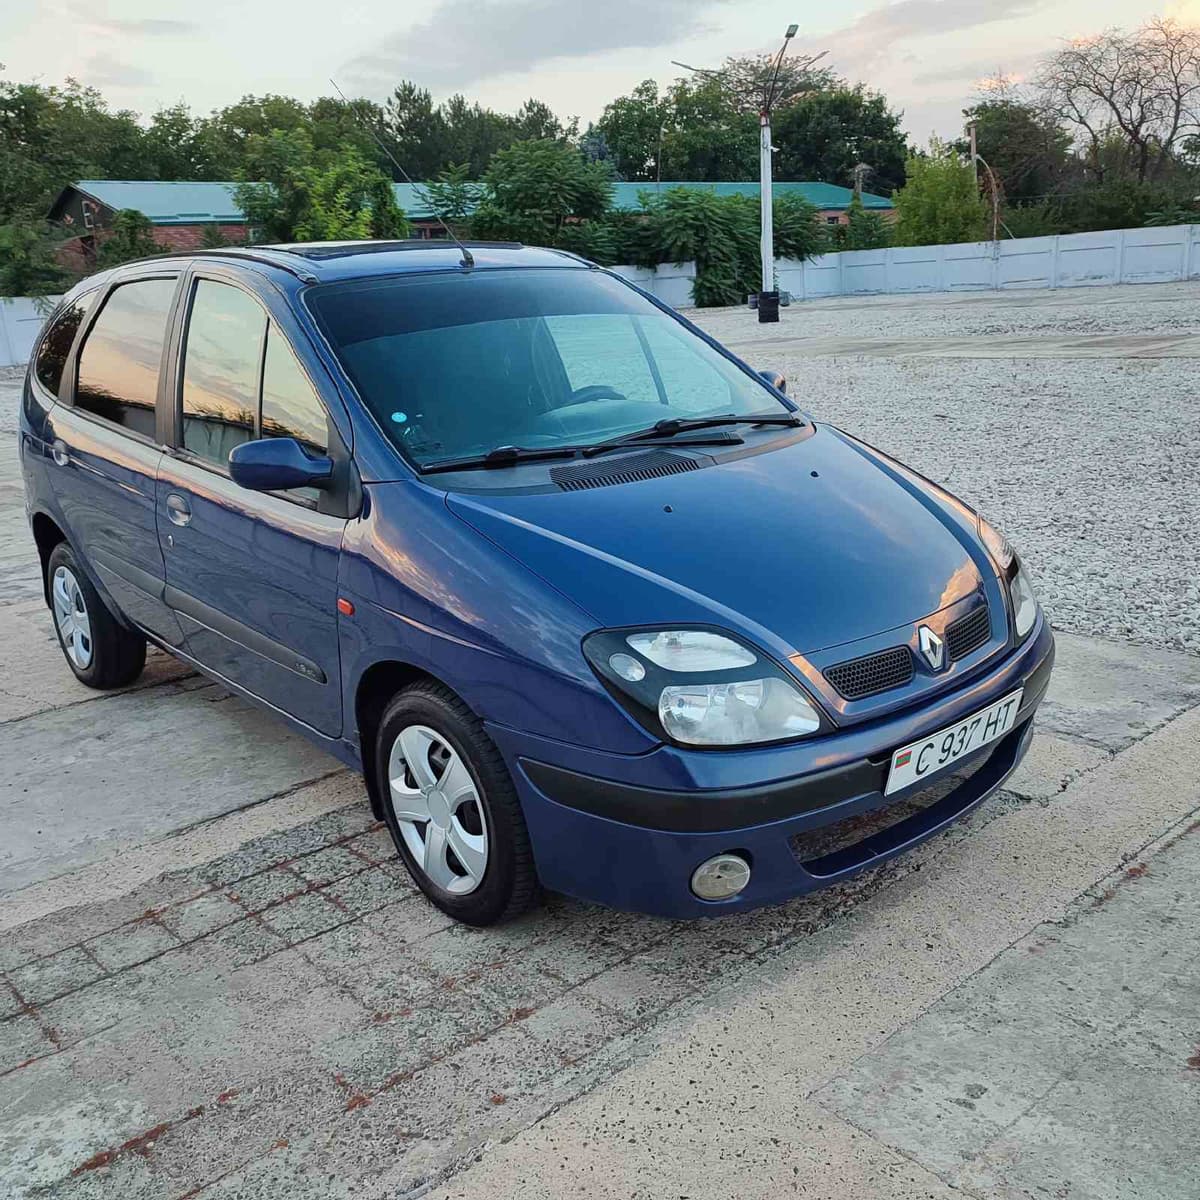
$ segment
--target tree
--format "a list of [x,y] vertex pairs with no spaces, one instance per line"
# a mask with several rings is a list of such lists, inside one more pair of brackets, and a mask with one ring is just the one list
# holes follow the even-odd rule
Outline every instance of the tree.
[[1110,174],[1100,155],[1105,139],[1115,132],[1128,147],[1128,170],[1139,183],[1162,177],[1200,131],[1200,31],[1166,18],[1155,18],[1130,34],[1114,29],[1094,37],[1072,40],[1042,62],[1034,82],[1047,107],[1075,130],[1077,144],[1099,183]]
[[890,109],[885,98],[858,85],[852,87],[839,83],[807,92],[780,108],[773,118],[772,135],[779,152],[775,160],[775,175],[784,180],[815,180],[853,187],[855,167],[863,163],[871,168],[871,190],[887,195],[904,183],[907,142],[901,124],[903,114]]
[[486,195],[469,222],[474,236],[560,247],[606,263],[615,261],[616,238],[606,222],[612,199],[610,171],[606,163],[587,162],[577,150],[554,140],[517,142],[495,155],[486,177]]
[[101,94],[70,79],[62,87],[14,83],[0,78],[0,221],[20,212],[44,214],[60,190],[69,183],[80,178],[111,178],[124,179],[153,177],[145,153],[142,130],[133,113],[126,111],[111,112]]
[[847,222],[841,242],[841,248],[847,250],[866,250],[884,248],[891,244],[892,232],[888,223],[882,216],[878,210],[865,208],[860,195],[856,192],[847,211]]
[[142,212],[132,209],[123,209],[115,214],[110,231],[100,243],[96,258],[97,269],[103,269],[161,253],[163,249],[155,239],[151,222]]
[[247,156],[252,165],[253,178],[263,182],[242,182],[235,190],[235,198],[259,240],[268,241],[348,240],[398,237],[407,232],[407,222],[397,204],[390,179],[351,148],[317,154],[306,129],[277,130],[267,135],[253,134],[247,140]]
[[740,113],[757,115],[764,106],[770,89],[774,109],[783,109],[813,91],[833,88],[839,82],[831,70],[813,69],[811,57],[785,57],[777,65],[776,54],[728,56],[719,69],[707,74],[718,76],[733,108]]
[[443,220],[452,225],[462,222],[475,211],[485,194],[485,186],[470,179],[468,163],[450,165],[438,175],[437,180],[423,184],[421,188],[430,206]]
[[988,235],[988,212],[977,185],[974,166],[949,147],[934,140],[928,154],[910,156],[906,167],[907,181],[894,197],[897,214],[895,241],[897,245],[923,245],[978,241]]
[[54,258],[59,239],[52,227],[39,217],[27,212],[11,215],[8,221],[0,226],[0,296],[20,296],[37,297],[55,294],[66,285],[66,274]]
[[658,160],[660,132],[668,119],[670,108],[668,99],[660,97],[657,82],[647,79],[638,84],[629,95],[620,97],[607,104],[594,129],[603,140],[618,176],[626,180],[650,180],[655,178],[655,165]]
[[495,155],[486,177],[491,202],[503,211],[534,216],[558,230],[566,221],[600,217],[611,205],[611,176],[604,163],[586,163],[578,151],[554,141],[517,142]]
[[[1006,200],[1013,205],[1026,204],[1063,192],[1075,175],[1071,158],[1071,137],[1055,114],[1038,105],[1002,79],[988,84],[972,105],[962,111],[965,121],[975,125],[978,151],[998,179]],[[955,146],[960,153],[967,153],[968,146],[965,140]]]

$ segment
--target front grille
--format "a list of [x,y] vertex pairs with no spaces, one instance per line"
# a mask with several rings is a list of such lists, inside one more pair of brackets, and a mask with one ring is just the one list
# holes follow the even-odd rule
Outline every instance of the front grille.
[[914,672],[911,654],[906,646],[897,646],[886,650],[831,666],[824,670],[824,676],[845,700],[857,700],[902,686],[911,681]]
[[550,471],[551,480],[563,490],[582,490],[633,482],[697,470],[701,464],[694,459],[659,450],[637,454],[617,460],[556,467]]
[[986,643],[990,636],[990,617],[987,605],[982,605],[947,626],[945,633],[949,660],[953,662],[965,657]]

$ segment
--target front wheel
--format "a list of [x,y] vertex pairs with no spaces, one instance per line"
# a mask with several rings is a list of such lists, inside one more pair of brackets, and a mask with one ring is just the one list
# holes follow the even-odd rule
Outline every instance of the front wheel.
[[475,715],[451,690],[429,680],[398,692],[383,715],[376,744],[375,768],[387,823],[399,853],[416,884],[439,909],[467,925],[486,926],[509,920],[529,908],[537,896],[537,883],[527,831],[517,796],[502,758]]
[[133,682],[144,669],[147,645],[144,637],[120,624],[109,610],[78,563],[70,546],[64,542],[56,546],[49,557],[46,569],[50,605],[60,646],[71,670],[82,683],[96,689],[118,688]]

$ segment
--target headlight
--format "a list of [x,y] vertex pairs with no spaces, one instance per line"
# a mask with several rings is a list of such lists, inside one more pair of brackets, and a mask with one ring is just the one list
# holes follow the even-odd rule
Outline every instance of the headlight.
[[979,533],[996,566],[999,574],[1008,587],[1013,615],[1014,630],[1017,642],[1023,641],[1035,624],[1037,613],[1037,601],[1029,578],[1014,549],[1004,536],[984,519],[979,517]]
[[1012,601],[1014,617],[1014,627],[1018,641],[1023,640],[1034,626],[1037,613],[1037,602],[1028,576],[1023,567],[1018,563],[1015,575],[1010,582],[1010,593]]
[[781,667],[727,634],[705,629],[671,629],[667,630],[603,631],[590,635],[582,644],[586,658],[611,691],[641,723],[657,735],[682,744],[707,747],[749,745],[795,739],[815,733],[823,726],[819,712],[798,685]]

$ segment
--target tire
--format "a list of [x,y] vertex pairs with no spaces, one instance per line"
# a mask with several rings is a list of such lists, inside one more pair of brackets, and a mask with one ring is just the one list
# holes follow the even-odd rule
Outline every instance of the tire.
[[46,568],[47,590],[57,638],[68,665],[76,677],[88,687],[104,690],[126,686],[137,678],[144,668],[147,646],[145,638],[120,624],[109,610],[80,566],[70,546],[62,541],[50,554]]
[[385,818],[400,856],[418,887],[437,908],[459,921],[476,927],[506,922],[526,911],[538,898],[538,886],[528,834],[519,802],[503,759],[473,712],[449,689],[431,680],[411,685],[397,694],[386,708],[379,727],[374,765]]

